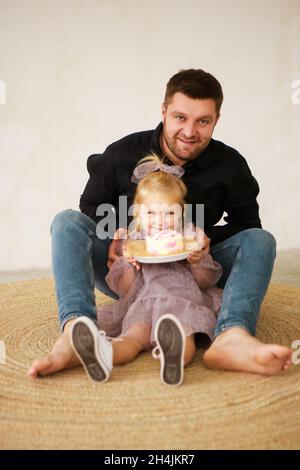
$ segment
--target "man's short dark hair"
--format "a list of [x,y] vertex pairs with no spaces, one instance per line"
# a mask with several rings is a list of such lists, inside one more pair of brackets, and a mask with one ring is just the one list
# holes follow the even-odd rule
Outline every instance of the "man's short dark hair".
[[217,79],[212,75],[200,69],[185,69],[187,70],[182,70],[170,78],[167,84],[164,102],[166,106],[170,103],[174,94],[180,92],[193,99],[212,99],[215,101],[217,114],[219,114],[223,99],[223,94],[221,85]]

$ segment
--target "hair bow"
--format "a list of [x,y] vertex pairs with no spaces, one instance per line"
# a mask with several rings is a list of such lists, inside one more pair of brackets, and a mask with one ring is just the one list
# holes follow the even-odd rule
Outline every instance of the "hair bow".
[[149,174],[158,170],[171,174],[179,178],[184,174],[185,170],[181,167],[177,165],[171,165],[171,166],[158,162],[146,162],[142,163],[135,168],[132,176],[131,181],[138,184],[141,179],[145,176]]

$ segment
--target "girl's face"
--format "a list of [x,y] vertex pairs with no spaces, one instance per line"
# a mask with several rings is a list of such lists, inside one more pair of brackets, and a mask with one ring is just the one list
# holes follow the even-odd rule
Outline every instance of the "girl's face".
[[182,217],[182,207],[174,197],[163,194],[152,194],[143,199],[143,203],[139,205],[138,211],[142,230],[148,235],[153,235],[161,230],[176,230],[181,231]]

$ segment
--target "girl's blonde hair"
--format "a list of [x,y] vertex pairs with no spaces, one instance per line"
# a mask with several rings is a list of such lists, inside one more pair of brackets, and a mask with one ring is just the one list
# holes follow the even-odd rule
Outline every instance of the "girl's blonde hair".
[[[138,183],[133,203],[134,203],[134,208],[133,213],[134,219],[133,230],[137,231],[141,231],[141,223],[139,213],[139,207],[143,202],[146,197],[150,194],[165,194],[171,198],[174,196],[174,202],[180,204],[184,209],[185,197],[187,193],[187,188],[184,182],[176,176],[172,174],[160,170],[158,171],[152,172],[144,176]],[[136,166],[146,162],[151,162],[163,163],[163,160],[159,156],[154,153],[152,153],[139,160]]]

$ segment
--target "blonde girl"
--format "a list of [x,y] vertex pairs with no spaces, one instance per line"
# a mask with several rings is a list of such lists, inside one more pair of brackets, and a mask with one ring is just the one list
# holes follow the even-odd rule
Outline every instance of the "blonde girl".
[[104,382],[109,379],[114,365],[125,364],[138,356],[141,351],[153,349],[153,357],[160,360],[160,373],[162,381],[169,385],[180,385],[183,381],[184,367],[191,362],[196,352],[195,337],[196,333],[203,333],[211,342],[222,298],[222,290],[215,287],[222,274],[222,269],[219,263],[213,260],[208,250],[202,251],[200,245],[185,260],[166,263],[140,264],[135,258],[128,255],[127,246],[128,238],[139,240],[163,230],[191,231],[195,233],[194,227],[183,225],[184,206],[187,189],[181,178],[185,170],[178,166],[164,164],[157,155],[149,155],[141,160],[134,170],[132,179],[137,185],[134,201],[133,220],[124,240],[124,228],[115,233],[118,257],[111,266],[106,280],[111,289],[119,295],[119,300],[113,304],[97,311],[98,329],[92,320],[86,317],[80,317],[74,322],[71,334],[73,347],[88,374],[93,380]]

